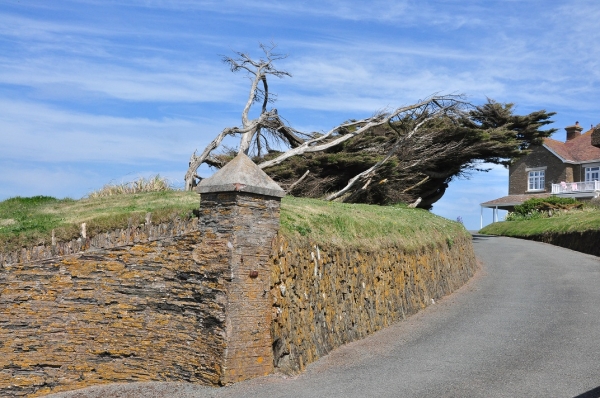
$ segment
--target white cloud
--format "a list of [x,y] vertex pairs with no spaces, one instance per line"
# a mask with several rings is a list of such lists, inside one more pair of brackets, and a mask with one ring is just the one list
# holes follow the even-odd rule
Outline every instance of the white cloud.
[[219,102],[231,100],[243,80],[233,80],[224,68],[216,68],[210,64],[189,65],[183,68],[175,63],[139,60],[126,66],[100,63],[87,60],[64,60],[59,57],[42,57],[24,62],[0,57],[0,83],[32,87],[43,93],[51,92],[59,97],[70,98],[88,97],[92,95],[130,101],[179,102]]
[[86,114],[74,112],[37,104],[0,100],[0,106],[3,110],[3,117],[0,121],[0,129],[3,133],[0,139],[0,158],[52,162],[116,162],[132,164],[141,161],[175,161],[181,158],[183,164],[189,157],[194,148],[203,148],[224,125],[224,121],[206,119],[193,121],[181,119],[168,119],[152,120],[145,118],[131,118]]

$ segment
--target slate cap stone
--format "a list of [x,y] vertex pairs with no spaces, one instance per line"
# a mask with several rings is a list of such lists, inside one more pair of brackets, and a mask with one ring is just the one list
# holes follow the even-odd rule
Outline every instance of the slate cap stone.
[[201,181],[196,188],[196,192],[200,194],[204,193],[225,192],[245,192],[258,194],[268,196],[281,197],[285,196],[285,191],[276,183],[246,155],[241,153],[213,175]]

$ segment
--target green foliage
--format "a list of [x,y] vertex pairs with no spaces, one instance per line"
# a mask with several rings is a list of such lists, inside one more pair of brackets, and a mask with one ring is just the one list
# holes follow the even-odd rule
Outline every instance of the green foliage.
[[574,208],[579,208],[583,205],[574,198],[564,198],[552,196],[547,198],[536,198],[530,199],[519,205],[515,206],[514,213],[523,217],[532,216],[536,214],[546,213],[548,216],[549,211],[564,210],[568,210]]
[[499,222],[491,224],[483,228],[479,233],[494,235],[498,235],[516,237],[527,237],[549,233],[581,232],[596,229],[600,229],[600,210],[592,207],[583,207],[583,208],[566,212],[558,212],[551,217],[527,218],[516,219],[510,222]]
[[[489,99],[485,104],[475,107],[461,118],[441,116],[424,123],[414,136],[377,173],[368,184],[362,183],[350,194],[344,197],[343,201],[351,203],[390,204],[399,202],[412,203],[418,198],[422,199],[419,207],[428,208],[443,195],[449,183],[455,178],[466,177],[473,171],[478,171],[482,162],[507,165],[515,159],[527,154],[532,145],[540,144],[545,137],[549,137],[556,129],[545,129],[554,113],[542,110],[523,115],[514,115],[514,103],[502,104]],[[309,169],[310,175],[292,190],[291,194],[297,196],[319,198],[343,188],[351,178],[366,170],[385,157],[388,150],[414,127],[415,120],[409,116],[385,126],[379,126],[326,151],[291,157],[281,164],[264,170],[285,188],[295,182]],[[279,154],[273,152],[263,158],[256,158],[255,162],[269,159]],[[425,150],[429,151],[427,163],[420,162]],[[423,140],[431,140],[426,147],[422,145]]]
[[527,213],[510,212],[506,215],[505,221],[516,221],[531,220],[549,217],[548,213],[535,209],[534,209]]

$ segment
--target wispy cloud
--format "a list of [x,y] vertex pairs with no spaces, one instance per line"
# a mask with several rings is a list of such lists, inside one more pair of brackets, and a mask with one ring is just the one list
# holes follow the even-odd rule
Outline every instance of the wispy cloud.
[[64,98],[70,96],[75,98],[92,95],[130,101],[179,102],[219,102],[229,100],[241,82],[234,81],[221,69],[205,64],[188,65],[183,68],[176,64],[169,65],[165,62],[136,60],[128,65],[103,64],[80,60],[72,60],[62,61],[58,58],[42,57],[28,62],[24,65],[18,62],[4,58],[0,60],[0,83],[31,87],[41,92],[52,91]]
[[41,161],[54,163],[67,162],[115,162],[127,164],[134,164],[141,161],[147,162],[176,161],[181,158],[182,165],[196,147],[204,147],[227,121],[167,119],[157,120],[94,115],[72,112],[37,104],[4,101],[0,99],[0,106],[3,110],[3,117],[0,121],[0,129],[3,133],[0,139],[0,158],[27,161]]

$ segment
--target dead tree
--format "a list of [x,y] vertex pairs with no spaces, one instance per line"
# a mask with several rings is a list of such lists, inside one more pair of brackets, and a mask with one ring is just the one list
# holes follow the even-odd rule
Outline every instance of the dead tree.
[[[285,124],[279,116],[276,109],[267,110],[267,105],[274,100],[270,96],[267,79],[269,75],[279,77],[291,76],[288,72],[279,70],[274,67],[273,62],[286,58],[286,56],[274,53],[275,45],[267,46],[261,44],[265,57],[255,61],[247,54],[238,52],[236,58],[223,56],[223,61],[229,65],[232,72],[246,71],[251,79],[251,84],[248,99],[242,112],[242,127],[226,127],[204,150],[200,155],[193,153],[189,162],[189,167],[185,177],[185,190],[191,190],[195,185],[196,173],[201,164],[206,163],[212,165],[218,165],[219,161],[212,157],[212,152],[220,146],[224,138],[228,136],[240,136],[238,151],[247,154],[254,143],[259,157],[265,150],[269,151],[269,145],[274,141],[282,141],[293,148],[303,143],[302,134]],[[249,120],[249,113],[253,105],[258,102],[262,102],[261,112],[258,118]]]

